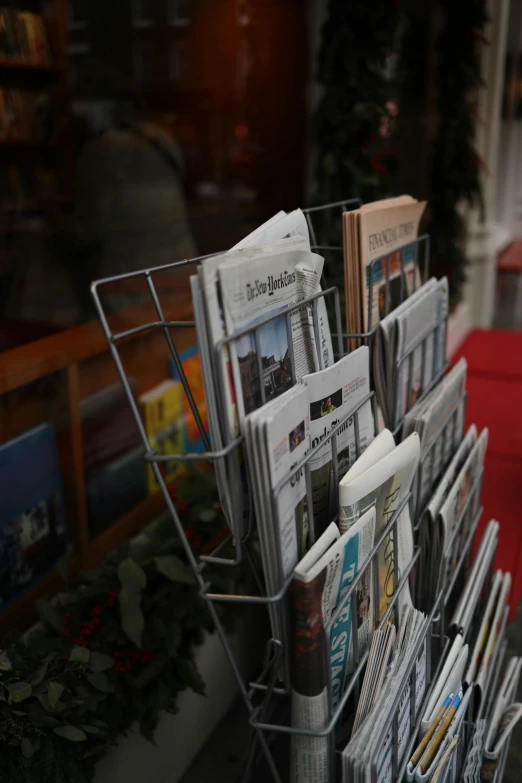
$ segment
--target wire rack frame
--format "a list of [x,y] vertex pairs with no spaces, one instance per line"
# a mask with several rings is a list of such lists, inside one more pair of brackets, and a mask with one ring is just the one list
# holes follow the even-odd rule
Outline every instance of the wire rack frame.
[[[171,335],[171,328],[194,327],[194,321],[170,321],[166,319],[154,280],[157,275],[178,267],[196,263],[208,256],[197,258],[109,278],[94,283],[91,290],[102,327],[136,421],[145,450],[145,459],[150,462],[155,476],[184,547],[187,558],[195,574],[201,594],[208,602],[210,611],[253,724],[255,719],[252,697],[255,687],[247,689],[228,643],[214,605],[218,601],[235,601],[270,604],[282,599],[289,585],[283,585],[281,594],[269,596],[222,595],[210,592],[204,569],[208,562],[233,565],[245,559],[250,562],[248,548],[242,546],[245,542],[239,525],[232,525],[232,539],[237,552],[234,559],[220,557],[220,550],[226,541],[211,555],[195,558],[164,480],[160,466],[163,461],[196,461],[207,460],[215,463],[228,458],[243,444],[241,435],[212,449]],[[165,456],[157,455],[151,447],[127,378],[119,352],[119,344],[124,340],[150,330],[157,330],[163,332],[181,382],[207,450],[203,453]],[[112,332],[100,298],[100,289],[105,285],[137,277],[144,278],[157,314],[156,320],[119,333]],[[317,306],[314,302],[321,296],[330,296],[334,298],[335,317],[340,356],[343,351],[343,340],[350,335],[342,334],[338,290],[333,288],[300,302],[298,308],[308,303],[316,316]],[[274,781],[280,781],[279,775],[263,731],[254,725],[258,741],[265,755]],[[400,576],[396,574],[397,593],[407,581],[418,558],[419,551],[417,548],[407,573]],[[375,260],[386,265],[387,303],[389,300],[389,283],[390,257]],[[215,358],[223,347],[235,338],[227,338],[215,349]],[[267,650],[277,648],[277,640],[269,640]],[[332,434],[332,447],[335,462],[337,457],[335,450],[335,433]],[[369,339],[374,332],[370,330],[362,335],[353,335]],[[360,451],[356,433],[355,457],[359,456]],[[353,202],[348,201],[325,207],[346,206]],[[424,393],[423,398],[438,380],[438,376]],[[357,424],[357,411],[352,411],[351,415]],[[402,273],[404,281],[403,256],[400,252]],[[388,536],[398,517],[390,523]],[[314,210],[308,210],[307,217],[310,226],[310,214]],[[358,669],[360,675],[364,664],[360,662]],[[288,320],[297,306],[287,313]],[[295,378],[295,366],[291,369]],[[358,434],[358,425],[353,430]],[[374,278],[371,274],[370,287]]]

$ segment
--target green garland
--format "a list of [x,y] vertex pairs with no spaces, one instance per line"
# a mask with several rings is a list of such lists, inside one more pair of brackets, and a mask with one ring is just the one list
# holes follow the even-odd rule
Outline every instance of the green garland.
[[[184,560],[181,544],[174,534],[172,521],[167,517],[133,541],[112,551],[97,569],[84,574],[57,596],[57,600],[40,602],[38,609],[41,625],[24,637],[9,640],[0,658],[0,783],[89,783],[93,778],[95,765],[111,745],[137,721],[143,735],[151,741],[161,711],[175,712],[177,695],[188,687],[203,695],[205,686],[193,661],[194,647],[202,642],[204,631],[212,632],[213,625],[205,602],[200,598],[192,571]],[[214,490],[213,476],[197,470],[183,480],[183,491],[177,501],[182,510],[195,549],[210,552],[225,534],[220,508],[208,501]],[[223,592],[235,587],[242,576],[239,570],[233,568],[226,583],[210,571],[206,577]]]
[[466,225],[458,209],[464,203],[483,206],[480,176],[480,162],[474,147],[477,106],[477,92],[482,83],[480,68],[480,49],[483,42],[483,31],[488,19],[486,0],[438,0],[446,18],[438,40],[437,53],[438,59],[437,80],[438,98],[437,102],[438,130],[433,150],[429,199],[431,217],[429,225],[432,251],[432,269],[438,276],[447,275],[449,280],[451,305],[456,305],[461,299],[468,261],[464,251]]
[[[461,298],[467,260],[463,250],[465,224],[459,214],[461,203],[480,204],[479,162],[474,147],[476,107],[472,100],[481,83],[479,49],[482,31],[487,21],[486,0],[433,0],[428,4],[420,4],[414,0],[375,0],[368,4],[354,0],[330,0],[323,29],[316,76],[324,91],[315,115],[315,132],[318,148],[314,204],[322,204],[353,196],[367,202],[393,195],[406,184],[412,195],[429,200],[427,228],[431,235],[434,273],[449,277],[452,304]],[[323,244],[340,244],[340,222],[337,215],[319,214],[317,230]],[[437,132],[433,149],[425,148],[427,90],[434,90],[436,96]],[[437,63],[434,84],[430,80],[430,32],[437,14],[442,11],[444,18],[435,53]],[[327,280],[344,289],[341,260],[326,257]],[[397,57],[392,79],[386,67],[391,52]],[[413,160],[419,153],[423,154],[423,160]],[[400,113],[395,118],[395,100]]]

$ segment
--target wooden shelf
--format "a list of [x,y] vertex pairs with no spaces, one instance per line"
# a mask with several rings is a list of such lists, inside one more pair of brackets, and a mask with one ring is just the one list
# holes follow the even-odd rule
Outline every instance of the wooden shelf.
[[19,72],[23,72],[32,73],[40,75],[58,76],[61,72],[61,68],[57,65],[36,63],[21,59],[13,58],[0,58],[0,70],[11,70]]

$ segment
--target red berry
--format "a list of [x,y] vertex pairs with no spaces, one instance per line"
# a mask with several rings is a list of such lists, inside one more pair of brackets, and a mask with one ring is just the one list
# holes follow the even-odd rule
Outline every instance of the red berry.
[[72,631],[69,629],[67,629],[66,632],[65,631],[67,637],[70,637],[72,635]]

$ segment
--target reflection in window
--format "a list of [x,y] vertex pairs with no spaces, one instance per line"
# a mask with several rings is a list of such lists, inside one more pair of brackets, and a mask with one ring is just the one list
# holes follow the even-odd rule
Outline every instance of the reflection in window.
[[173,25],[182,26],[189,24],[190,20],[190,0],[168,0],[168,6],[169,24]]
[[153,8],[153,0],[133,0],[132,4],[133,22],[134,26],[140,28],[148,27],[152,26],[154,21]]
[[68,8],[69,12],[69,29],[72,31],[82,30],[86,29],[88,25],[87,4],[87,0],[70,0]]
[[141,86],[150,84],[154,78],[154,73],[155,53],[153,43],[149,41],[137,41],[134,43],[133,60],[133,73],[135,82]]
[[169,78],[170,82],[178,85],[187,81],[189,74],[189,64],[188,49],[186,41],[172,41],[169,48]]

